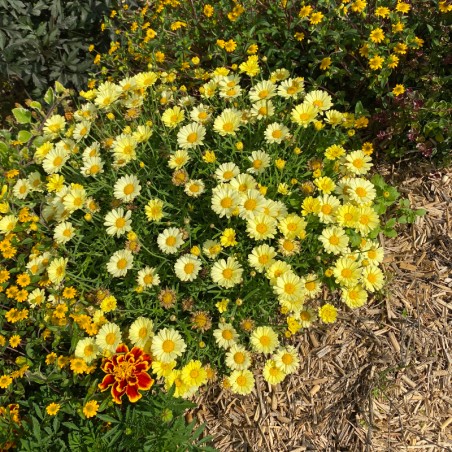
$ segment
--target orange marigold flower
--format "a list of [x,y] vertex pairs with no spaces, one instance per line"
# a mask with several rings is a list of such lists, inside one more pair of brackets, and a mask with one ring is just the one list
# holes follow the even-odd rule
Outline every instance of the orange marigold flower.
[[110,388],[114,403],[121,404],[123,395],[126,394],[130,402],[135,403],[143,396],[138,390],[149,390],[155,382],[147,372],[151,365],[152,360],[150,356],[144,352],[141,348],[135,346],[130,351],[126,344],[120,344],[116,350],[116,354],[109,358],[104,359],[101,368],[107,374],[98,386],[102,392]]

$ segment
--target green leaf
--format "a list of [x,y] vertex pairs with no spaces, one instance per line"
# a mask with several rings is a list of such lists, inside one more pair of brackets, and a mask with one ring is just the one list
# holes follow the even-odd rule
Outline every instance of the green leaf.
[[0,141],[0,153],[5,153],[9,150],[9,146],[5,143]]
[[41,103],[36,101],[32,101],[30,104],[30,107],[35,109],[40,110],[42,109],[42,107]]
[[386,237],[393,238],[397,236],[397,234],[396,230],[392,229],[388,229],[390,230],[384,230],[383,232]]
[[28,131],[24,130],[20,130],[18,134],[17,139],[22,144],[27,142],[32,138],[32,134]]
[[19,124],[26,124],[31,122],[31,113],[29,110],[22,108],[15,108],[11,111]]
[[388,221],[387,222],[385,226],[386,229],[392,229],[395,225],[397,220],[394,218],[392,218]]
[[415,215],[420,216],[422,216],[426,215],[426,210],[422,208],[415,210]]
[[55,98],[54,92],[52,88],[49,88],[46,93],[44,97],[44,101],[49,105],[53,103]]
[[62,422],[62,426],[63,425],[72,430],[77,430],[78,432],[79,428],[76,424],[75,424],[72,422]]
[[407,222],[407,217],[404,215],[402,215],[402,216],[398,218],[398,223],[401,224],[406,224]]
[[116,423],[120,422],[118,420],[108,415],[102,414],[97,414],[97,417],[102,420],[106,422]]

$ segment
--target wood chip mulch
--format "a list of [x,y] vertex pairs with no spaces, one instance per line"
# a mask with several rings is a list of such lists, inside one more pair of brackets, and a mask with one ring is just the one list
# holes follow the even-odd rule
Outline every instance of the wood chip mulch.
[[299,374],[288,377],[273,389],[258,376],[256,391],[248,397],[236,396],[218,386],[213,386],[195,400],[199,408],[188,414],[206,423],[206,433],[214,437],[214,446],[220,451],[292,451],[452,451],[452,325],[452,171],[447,169],[436,170],[428,166],[401,162],[400,168],[383,167],[378,170],[397,184],[398,188],[416,208],[425,207],[428,216],[417,219],[416,224],[405,226],[396,239],[385,239],[385,270],[388,282],[384,296],[376,297],[365,307],[356,312],[345,313],[333,327],[314,328],[297,337],[296,343],[301,359]]

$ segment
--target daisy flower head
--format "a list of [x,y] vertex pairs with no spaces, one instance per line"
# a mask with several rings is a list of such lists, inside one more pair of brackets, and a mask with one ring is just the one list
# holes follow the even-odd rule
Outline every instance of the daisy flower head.
[[63,221],[63,222],[59,224],[55,227],[54,234],[54,240],[59,244],[64,244],[71,240],[74,237],[75,233],[75,229],[71,223],[67,221]]
[[140,316],[131,324],[129,331],[129,339],[133,345],[144,349],[152,338],[154,334],[153,329],[153,324],[152,320],[144,317]]
[[160,278],[156,271],[156,269],[152,267],[147,266],[138,271],[137,278],[137,284],[142,287],[145,288],[149,287],[156,286],[160,283]]
[[294,79],[290,78],[284,81],[279,85],[278,90],[278,95],[283,98],[296,98],[303,92],[304,88],[304,79],[300,77]]
[[87,419],[95,416],[98,412],[99,406],[98,402],[95,400],[91,400],[84,405],[83,409],[83,413]]
[[307,224],[305,220],[301,217],[295,214],[289,214],[284,218],[280,220],[278,224],[278,228],[285,238],[289,239],[293,239],[299,236],[304,233]]
[[248,395],[254,390],[255,380],[252,372],[246,369],[247,370],[234,370],[228,378],[229,383],[232,391],[237,394],[244,395]]
[[219,347],[226,349],[228,349],[232,346],[236,344],[236,340],[238,339],[238,335],[235,329],[231,324],[225,323],[219,323],[218,328],[213,331],[214,337]]
[[60,133],[64,131],[66,123],[66,119],[63,116],[56,114],[47,119],[44,125],[43,129],[44,133],[54,138]]
[[220,184],[215,187],[212,191],[212,195],[211,206],[212,210],[221,218],[225,216],[228,218],[232,217],[234,211],[238,206],[240,200],[239,195],[236,190],[232,188],[229,184]]
[[131,211],[129,210],[125,212],[123,208],[114,209],[106,215],[104,224],[107,228],[106,230],[107,234],[118,237],[132,230],[131,223]]
[[266,118],[268,118],[274,115],[274,106],[271,100],[260,100],[253,104],[251,111],[251,115],[257,119],[260,120]]
[[314,298],[321,290],[322,286],[321,282],[316,274],[308,274],[308,275],[301,278],[302,285],[304,286],[304,292],[307,298]]
[[235,135],[237,131],[241,124],[241,114],[238,110],[227,108],[215,119],[213,129],[222,136],[231,135]]
[[384,258],[384,251],[382,247],[376,242],[371,241],[367,241],[361,248],[362,253],[364,258],[372,265],[378,266],[378,264],[382,263]]
[[230,184],[236,191],[243,195],[244,194],[249,190],[255,189],[257,185],[257,183],[253,176],[252,176],[248,174],[238,174],[237,176],[232,179],[231,178]]
[[100,157],[96,156],[92,157],[87,157],[83,159],[83,165],[80,169],[81,174],[86,177],[93,176],[93,177],[99,174],[104,172],[103,167],[103,162]]
[[225,362],[228,367],[232,370],[244,370],[249,368],[251,364],[251,356],[250,352],[246,350],[246,348],[238,344],[233,344],[229,349],[229,350],[226,354]]
[[265,202],[265,199],[259,191],[255,189],[251,189],[242,194],[239,204],[239,216],[242,218],[250,218],[254,216],[254,215],[263,214]]
[[276,95],[276,86],[272,81],[266,80],[268,81],[262,81],[253,86],[249,91],[249,95],[251,102],[256,102],[262,100],[268,100]]
[[263,240],[270,238],[274,238],[277,231],[276,227],[277,223],[275,219],[267,215],[261,214],[256,215],[251,215],[247,220],[247,228],[246,228],[248,236],[256,241]]
[[120,330],[119,326],[114,323],[105,323],[101,328],[97,334],[95,339],[96,345],[100,348],[101,352],[106,352],[115,353],[117,348],[122,340],[121,330]]
[[369,206],[362,205],[358,207],[358,214],[356,223],[355,228],[362,236],[366,236],[379,225],[380,221],[378,215],[373,208]]
[[188,151],[184,149],[180,150],[178,150],[170,156],[168,163],[169,168],[178,170],[182,168],[187,164],[190,159],[190,157]]
[[184,112],[179,106],[175,106],[172,108],[168,108],[170,109],[165,110],[162,116],[162,121],[164,125],[170,128],[175,128],[178,124],[184,120],[185,113]]
[[270,166],[270,158],[269,154],[263,151],[259,150],[260,151],[253,151],[248,158],[252,165],[246,172],[254,174],[259,174],[263,172],[267,168]]
[[304,288],[301,278],[291,271],[285,271],[281,276],[277,277],[273,289],[277,296],[283,299],[291,301],[302,297]]
[[355,285],[357,286],[343,288],[341,292],[341,299],[346,305],[352,309],[355,309],[361,307],[366,303],[368,296],[367,292],[363,288],[361,285]]
[[266,381],[271,385],[275,385],[283,381],[287,374],[279,367],[278,367],[273,359],[266,360],[263,370],[263,376]]
[[160,221],[163,217],[165,214],[163,211],[164,202],[161,200],[157,198],[152,198],[154,199],[150,199],[145,207],[145,213],[148,220],[149,221]]
[[184,188],[184,192],[189,196],[195,198],[199,197],[203,192],[204,192],[205,188],[204,182],[200,179],[191,179],[185,184]]
[[178,133],[177,136],[178,145],[183,149],[190,149],[198,146],[202,146],[206,131],[205,127],[195,121],[181,128]]
[[197,278],[198,274],[201,269],[201,264],[200,260],[196,256],[190,255],[184,255],[179,258],[176,262],[174,266],[175,274],[180,280],[185,282],[190,281],[190,282]]
[[30,191],[31,189],[30,182],[26,179],[18,179],[16,183],[13,188],[13,192],[14,196],[18,199],[25,199]]
[[254,247],[252,251],[248,256],[248,261],[251,267],[257,271],[261,273],[267,269],[273,264],[276,253],[275,249],[273,247],[266,244],[265,244]]
[[157,243],[160,250],[166,254],[175,254],[178,250],[184,243],[183,236],[182,232],[177,228],[172,227],[164,230],[157,238]]
[[215,241],[209,239],[205,242],[204,242],[202,250],[205,255],[210,259],[215,259],[218,255],[221,252],[222,248],[221,244]]
[[100,351],[99,347],[96,342],[94,338],[85,338],[78,341],[74,354],[75,357],[84,359],[87,364],[89,364],[96,359]]
[[336,226],[323,229],[323,230],[319,238],[326,252],[334,255],[342,254],[348,250],[349,239],[344,229]]
[[265,354],[272,353],[277,348],[279,344],[278,335],[271,327],[267,326],[260,326],[255,329],[251,334],[250,338],[250,342],[253,348],[256,352]]
[[211,114],[209,106],[207,106],[203,104],[199,104],[198,106],[194,107],[190,113],[190,118],[194,121],[203,124],[207,122],[211,119]]
[[219,182],[224,183],[230,182],[234,178],[240,174],[240,169],[235,163],[231,162],[227,162],[220,165],[215,171],[215,177]]
[[338,207],[335,213],[336,221],[339,226],[344,227],[351,228],[355,228],[357,222],[359,217],[359,211],[358,207],[348,203]]
[[292,123],[293,122],[301,126],[306,127],[315,120],[319,110],[312,105],[305,102],[301,103],[292,109],[291,114]]
[[331,304],[329,302],[318,308],[318,315],[322,322],[326,324],[331,324],[335,322],[337,318],[337,309]]
[[314,309],[307,307],[303,307],[299,313],[299,317],[300,326],[303,328],[309,328],[312,324],[312,323],[316,321],[317,317],[317,313]]
[[342,286],[348,287],[356,285],[359,281],[361,277],[361,268],[360,264],[356,261],[347,256],[343,256],[336,261],[333,271],[337,283],[338,283]]
[[303,102],[314,107],[315,109],[324,111],[328,110],[333,106],[332,99],[330,95],[324,91],[319,90],[315,90],[307,94]]
[[374,292],[380,290],[384,285],[384,277],[383,273],[380,268],[374,265],[370,265],[363,268],[362,273],[362,277],[361,281],[365,289],[370,292]]
[[269,144],[275,143],[279,144],[289,136],[289,129],[282,124],[274,122],[268,125],[264,133],[265,139]]
[[211,277],[214,283],[218,284],[221,287],[227,288],[231,288],[237,284],[241,283],[242,279],[243,268],[237,260],[233,257],[228,257],[227,260],[223,259],[215,262],[212,267],[211,272]]
[[47,269],[48,276],[51,282],[56,285],[60,284],[64,278],[66,274],[66,267],[68,262],[68,258],[60,258],[62,257],[53,259]]
[[347,193],[350,199],[360,205],[372,203],[376,196],[376,191],[374,185],[369,181],[365,179],[359,178],[354,178],[349,181],[348,185],[349,189]]
[[132,201],[139,195],[141,190],[141,186],[139,183],[139,179],[134,175],[127,175],[118,179],[114,186],[114,194],[115,198],[119,200],[124,202],[128,202]]
[[197,360],[193,360],[188,363],[182,368],[181,379],[188,387],[193,388],[193,387],[198,388],[207,382],[207,371],[202,365],[201,361]]
[[356,175],[360,175],[367,174],[370,170],[373,165],[370,160],[372,160],[370,156],[365,154],[362,150],[358,150],[352,152],[345,157],[345,163],[344,165],[351,174]]
[[185,342],[179,332],[172,328],[164,328],[154,335],[152,342],[151,349],[152,355],[159,361],[166,363],[173,361],[182,355],[186,348]]
[[132,269],[134,259],[133,254],[128,249],[116,251],[110,258],[109,262],[107,264],[107,271],[114,277],[122,277],[126,275],[128,270]]
[[48,174],[54,174],[60,172],[63,166],[69,158],[69,153],[64,149],[56,147],[46,154],[42,164],[44,171]]
[[286,374],[291,374],[295,372],[298,368],[300,363],[297,351],[293,346],[288,345],[284,348],[277,350],[273,356],[274,364]]
[[324,194],[318,198],[320,204],[320,208],[317,214],[321,222],[327,224],[335,222],[335,214],[337,210],[341,205],[340,201],[335,197],[328,194]]

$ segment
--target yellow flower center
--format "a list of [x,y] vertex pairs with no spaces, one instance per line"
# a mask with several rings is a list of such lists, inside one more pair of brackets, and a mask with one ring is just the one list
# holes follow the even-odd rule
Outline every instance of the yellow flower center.
[[252,164],[254,169],[258,169],[261,168],[263,161],[259,159],[255,159]]
[[125,219],[121,217],[116,220],[115,225],[118,229],[124,227],[126,223],[126,220]]
[[142,339],[146,338],[148,334],[148,331],[146,327],[142,327],[142,329],[141,327],[138,333],[138,336]]
[[197,133],[193,132],[191,133],[187,136],[187,140],[189,143],[193,143],[196,142],[196,141],[198,137]]
[[229,122],[223,124],[223,130],[227,132],[232,132],[234,128],[233,123]]
[[341,276],[344,278],[349,278],[351,277],[353,272],[352,271],[351,269],[347,268],[346,268],[341,271]]
[[231,279],[233,274],[233,273],[232,269],[228,268],[227,268],[223,270],[222,274],[225,279]]
[[233,171],[229,170],[226,170],[223,174],[223,178],[227,180],[231,179],[234,176]]
[[116,340],[116,334],[112,332],[111,332],[107,334],[105,338],[105,342],[110,346],[114,344]]
[[286,365],[288,365],[292,364],[293,360],[293,356],[288,353],[284,353],[281,358],[282,362]]
[[266,98],[269,94],[269,91],[265,89],[261,90],[258,94],[258,96],[261,100],[262,99]]
[[57,158],[56,156],[53,162],[53,165],[57,167],[58,166],[60,166],[63,162],[63,158],[61,156],[57,156]]
[[268,229],[267,225],[263,223],[259,223],[258,225],[257,223],[256,229],[260,234],[264,234]]
[[366,197],[367,193],[367,191],[362,187],[357,187],[355,191],[358,197],[362,198]]
[[247,382],[247,380],[245,376],[241,375],[237,378],[236,382],[238,386],[246,386]]
[[122,258],[118,260],[117,264],[117,268],[121,270],[125,269],[127,265],[127,260],[128,259]]
[[134,367],[133,363],[130,363],[126,361],[122,362],[116,366],[115,367],[114,371],[115,377],[119,380],[123,380],[127,379],[133,375]]
[[242,352],[236,352],[234,355],[234,359],[235,363],[239,364],[243,364],[245,361],[245,354]]
[[283,244],[283,248],[287,251],[293,251],[295,247],[295,246],[293,242],[289,240],[285,240]]
[[258,259],[259,263],[264,265],[268,263],[269,260],[269,256],[267,255],[260,255]]
[[322,213],[326,215],[329,215],[331,213],[332,209],[332,207],[330,205],[326,204],[321,207],[321,209]]
[[166,245],[171,247],[175,245],[176,243],[176,238],[174,236],[170,236],[168,237],[167,237],[166,241]]
[[294,284],[290,283],[286,283],[284,286],[284,291],[289,294],[293,294],[294,293],[296,288]]
[[192,263],[186,263],[184,267],[184,272],[189,275],[193,273],[195,268],[195,265]]
[[171,353],[175,349],[175,345],[174,341],[167,339],[162,344],[162,348],[165,353]]
[[134,191],[134,185],[130,183],[124,187],[123,191],[125,195],[129,195],[133,193]]
[[271,343],[269,336],[265,335],[264,335],[259,338],[259,340],[260,344],[265,347],[270,345],[270,341]]
[[244,208],[247,210],[253,210],[255,209],[257,205],[257,201],[254,199],[247,199],[244,204]]
[[220,205],[224,208],[229,208],[231,207],[233,202],[232,199],[233,198],[228,197],[221,199]]
[[305,284],[305,288],[309,291],[313,291],[316,287],[316,283],[314,281],[310,281]]
[[282,131],[278,129],[272,132],[272,137],[276,139],[277,139],[281,138],[282,134]]
[[144,283],[148,285],[148,284],[152,284],[153,280],[154,279],[152,275],[148,274],[144,276],[143,281]]
[[190,372],[190,377],[194,379],[198,378],[199,374],[199,371],[196,369],[192,369]]
[[222,337],[227,341],[229,341],[233,339],[233,334],[231,330],[223,330],[222,333]]
[[339,238],[336,236],[334,235],[329,238],[329,243],[334,246],[338,245],[339,243]]

